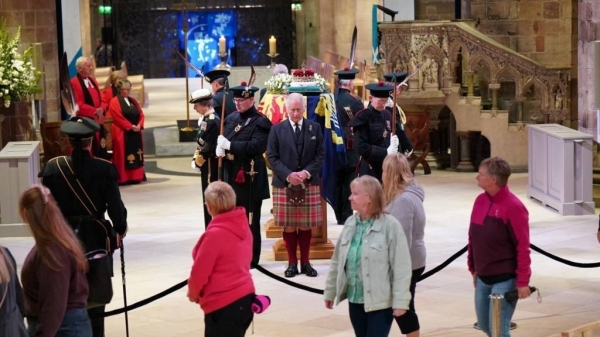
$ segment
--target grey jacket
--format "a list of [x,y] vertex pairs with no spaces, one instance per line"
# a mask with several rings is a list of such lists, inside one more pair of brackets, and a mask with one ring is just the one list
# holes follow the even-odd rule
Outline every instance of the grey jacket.
[[399,221],[403,228],[406,236],[410,253],[412,265],[412,271],[424,267],[426,263],[426,249],[424,241],[424,231],[426,223],[426,217],[423,204],[425,194],[423,189],[414,179],[406,188],[403,193],[398,196],[394,201],[387,206],[387,212],[394,216]]
[[[412,272],[406,238],[397,220],[389,214],[383,214],[374,221],[372,227],[365,233],[361,259],[365,311],[369,312],[388,308],[399,309],[408,309],[411,296],[409,289]],[[337,242],[331,262],[324,293],[325,300],[334,301],[336,305],[347,298],[347,278],[345,270],[345,266],[352,238],[355,234],[357,215],[355,214],[346,220],[344,227]]]

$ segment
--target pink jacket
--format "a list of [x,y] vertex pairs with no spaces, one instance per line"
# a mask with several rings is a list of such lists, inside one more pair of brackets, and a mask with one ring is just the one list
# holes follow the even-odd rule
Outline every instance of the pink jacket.
[[250,266],[252,255],[252,236],[243,207],[236,207],[234,210],[214,216],[206,231],[200,238],[192,252],[194,262],[188,282],[188,296],[199,300],[200,305],[205,314],[218,310],[245,296],[256,292],[250,272]]

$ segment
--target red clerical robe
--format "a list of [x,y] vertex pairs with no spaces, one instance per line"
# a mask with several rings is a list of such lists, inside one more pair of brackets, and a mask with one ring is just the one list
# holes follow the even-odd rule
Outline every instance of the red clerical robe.
[[99,117],[95,114],[96,108],[103,107],[106,111],[106,106],[102,106],[102,99],[99,87],[97,82],[94,77],[88,77],[92,84],[96,89],[92,88],[88,88],[89,92],[94,104],[92,105],[85,102],[85,98],[84,94],[83,89],[77,76],[70,79],[71,86],[75,97],[76,103],[79,107],[79,110],[77,114],[79,116],[87,117],[93,119],[97,122],[102,125],[104,122],[105,117]]
[[[118,183],[123,184],[129,182],[137,183],[144,181],[145,173],[143,166],[131,169],[126,167],[126,157],[131,156],[137,156],[136,160],[143,162],[143,147],[141,147],[134,153],[126,154],[126,132],[130,130],[133,125],[127,117],[123,113],[119,96],[116,96],[111,99],[108,109],[108,116],[112,118],[112,125],[111,129],[112,141],[112,161],[120,175]],[[139,112],[139,119],[137,125],[140,125],[140,131],[136,133],[139,137],[139,144],[142,145],[142,133],[144,122],[144,113],[136,100],[130,97],[126,97],[129,101]]]

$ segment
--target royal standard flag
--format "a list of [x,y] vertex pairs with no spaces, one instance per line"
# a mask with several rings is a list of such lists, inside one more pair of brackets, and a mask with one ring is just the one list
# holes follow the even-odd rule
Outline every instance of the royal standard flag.
[[[335,183],[337,171],[346,165],[346,157],[341,128],[333,94],[329,93],[325,93],[318,96],[304,96],[307,107],[306,119],[319,123],[323,129],[324,134],[323,141],[326,154],[321,173],[322,179],[321,187],[322,197],[333,207],[336,203]],[[287,113],[285,110],[285,95],[276,95],[266,94],[259,104],[258,109],[264,114],[275,124],[287,119]]]

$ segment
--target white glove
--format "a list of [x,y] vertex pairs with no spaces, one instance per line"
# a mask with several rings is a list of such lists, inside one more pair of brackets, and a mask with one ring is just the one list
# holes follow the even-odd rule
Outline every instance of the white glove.
[[194,160],[192,160],[191,163],[191,168],[195,171],[199,173],[202,172],[199,170],[201,169],[197,167]]
[[222,148],[218,146],[216,149],[216,155],[219,157],[224,157],[225,155],[225,150]]
[[218,147],[220,147],[225,150],[229,150],[231,145],[231,142],[226,138],[222,135],[219,135],[217,142]]
[[397,135],[393,135],[392,137],[391,135],[390,145],[387,150],[388,155],[397,153],[398,151],[399,141]]

